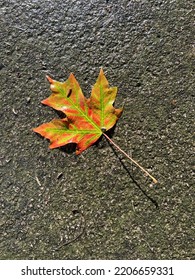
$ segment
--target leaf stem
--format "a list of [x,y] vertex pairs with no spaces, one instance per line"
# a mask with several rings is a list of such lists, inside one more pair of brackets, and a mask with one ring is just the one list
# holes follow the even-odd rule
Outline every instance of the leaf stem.
[[103,135],[107,138],[110,143],[111,143],[122,153],[130,160],[136,165],[148,176],[152,179],[155,184],[157,183],[157,180],[147,171],[137,162],[132,158],[124,151],[116,144],[113,142],[107,134],[103,133]]

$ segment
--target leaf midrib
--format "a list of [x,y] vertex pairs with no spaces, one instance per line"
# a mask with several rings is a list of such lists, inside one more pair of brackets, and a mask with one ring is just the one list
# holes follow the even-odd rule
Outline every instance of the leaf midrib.
[[[97,130],[102,133],[102,132],[98,125],[82,110],[81,110],[79,106],[76,106],[74,102],[65,95],[65,99],[69,101],[71,104],[73,108],[77,108],[75,109],[80,112],[81,116],[83,116],[89,123],[93,125],[96,129]],[[77,92],[77,90],[75,90],[75,86],[74,88],[75,92],[76,92],[77,98],[77,100],[79,100]],[[64,89],[60,90],[60,92],[62,95],[63,97],[64,90],[62,90]],[[84,96],[84,98],[86,102],[86,98]],[[93,130],[87,130],[91,132]],[[88,107],[88,106],[86,103],[85,105]],[[79,129],[78,131],[80,131]]]
[[[55,128],[51,128],[47,130],[50,131],[57,131],[62,133],[73,134],[79,133],[80,134],[98,134],[97,131],[98,130],[80,130],[76,129],[78,130],[74,130],[66,129],[66,130],[62,128],[62,129]],[[99,130],[101,133],[102,135],[102,132],[103,131]]]

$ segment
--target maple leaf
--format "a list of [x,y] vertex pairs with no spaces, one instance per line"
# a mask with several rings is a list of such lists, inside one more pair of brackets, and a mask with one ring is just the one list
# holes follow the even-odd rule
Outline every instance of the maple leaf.
[[65,114],[65,117],[61,119],[53,119],[51,122],[43,124],[38,127],[33,129],[33,131],[38,133],[51,141],[49,148],[53,149],[71,143],[76,143],[76,154],[78,155],[93,144],[103,135],[122,153],[135,164],[157,184],[157,180],[151,175],[138,163],[126,153],[115,143],[111,140],[105,132],[112,128],[122,114],[123,108],[118,109],[114,108],[113,104],[115,100],[117,92],[117,87],[109,87],[109,84],[104,74],[103,69],[100,69],[100,72],[96,82],[92,89],[91,95],[89,99],[85,98],[77,81],[72,72],[69,77],[65,82],[61,82],[54,80],[47,75],[47,78],[51,85],[52,94],[46,99],[41,102]]
[[88,99],[85,98],[79,85],[72,72],[66,82],[59,82],[54,80],[48,76],[47,77],[51,85],[52,93],[50,97],[42,101],[42,103],[64,113],[66,117],[62,119],[55,119],[48,123],[43,124],[38,127],[33,129],[36,132],[49,139],[51,143],[50,148],[56,148],[71,143],[76,143],[76,154],[79,154],[97,141],[104,132],[112,128],[122,113],[122,109],[115,109],[113,106],[117,92],[117,87],[109,87],[109,84],[104,74],[102,69],[101,69],[97,80],[92,89],[91,97]]

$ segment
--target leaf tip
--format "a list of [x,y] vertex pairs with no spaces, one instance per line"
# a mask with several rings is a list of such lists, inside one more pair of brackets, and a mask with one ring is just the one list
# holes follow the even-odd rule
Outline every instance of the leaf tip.
[[75,77],[73,73],[71,72],[69,76],[69,81],[71,81],[73,83],[77,82]]
[[37,128],[36,126],[36,128],[32,128],[32,131],[38,133]]
[[100,68],[100,73],[99,74],[100,76],[104,76],[104,74],[103,67]]
[[48,105],[49,107],[48,100],[49,99],[45,99],[40,102],[44,105]]
[[54,80],[48,75],[46,75],[47,80],[52,84],[53,84]]

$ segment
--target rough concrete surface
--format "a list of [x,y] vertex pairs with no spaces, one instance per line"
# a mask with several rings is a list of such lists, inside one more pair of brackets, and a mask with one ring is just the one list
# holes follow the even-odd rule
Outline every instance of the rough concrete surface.
[[[0,5],[0,70],[1,92],[0,100],[1,108],[1,145],[0,162],[1,166],[0,205],[0,259],[191,259],[195,257],[194,244],[194,214],[193,157],[192,142],[194,110],[193,105],[193,61],[195,52],[193,42],[193,0],[82,0],[39,1],[35,0],[1,0]],[[155,187],[144,174],[103,139],[79,156],[72,153],[65,153],[63,149],[49,150],[47,141],[32,132],[32,128],[58,116],[51,108],[42,106],[40,101],[50,95],[49,85],[45,78],[46,74],[61,81],[66,80],[70,72],[74,73],[84,92],[88,97],[99,72],[102,66],[111,86],[118,86],[116,108],[124,104],[125,110],[114,131],[111,138],[160,181]]]

